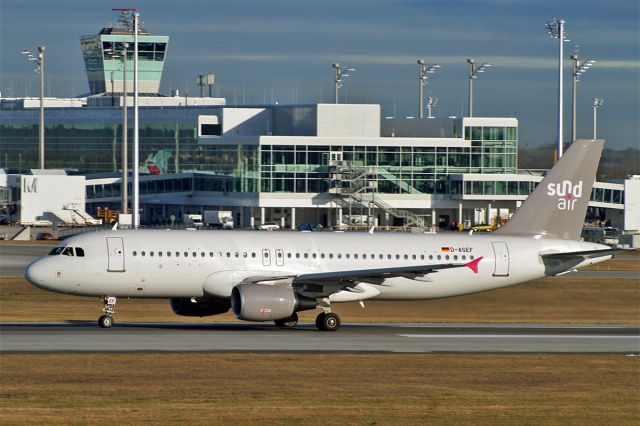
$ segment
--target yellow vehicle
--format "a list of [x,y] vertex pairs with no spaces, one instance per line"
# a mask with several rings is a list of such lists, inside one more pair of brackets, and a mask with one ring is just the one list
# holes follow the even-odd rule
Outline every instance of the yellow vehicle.
[[470,228],[474,231],[472,232],[490,232],[496,229],[496,226],[492,225],[477,225]]

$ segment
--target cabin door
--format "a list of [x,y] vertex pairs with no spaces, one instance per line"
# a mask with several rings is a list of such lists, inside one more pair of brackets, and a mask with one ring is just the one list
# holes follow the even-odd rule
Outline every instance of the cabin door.
[[107,244],[108,256],[108,272],[125,272],[124,263],[124,252],[123,241],[121,237],[107,237],[106,240]]
[[495,258],[495,266],[493,276],[509,276],[509,254],[507,245],[503,242],[492,242]]

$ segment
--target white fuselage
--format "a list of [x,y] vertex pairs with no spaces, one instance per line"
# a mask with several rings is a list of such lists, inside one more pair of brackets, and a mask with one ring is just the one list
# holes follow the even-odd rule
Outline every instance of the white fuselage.
[[[533,280],[547,275],[540,254],[571,252],[609,248],[598,244],[574,241],[480,234],[472,235],[457,233],[423,234],[314,232],[203,231],[127,230],[86,233],[68,239],[57,245],[82,249],[84,256],[54,255],[38,259],[27,268],[26,275],[32,284],[47,290],[85,296],[146,297],[158,298],[229,297],[234,286],[250,276],[292,276],[311,273],[441,264],[462,264],[481,257],[477,274],[468,268],[445,269],[427,275],[424,280],[397,277],[388,279],[381,285],[365,284],[361,295],[343,291],[331,295],[331,301],[338,302],[366,299],[409,300],[440,298],[479,292]],[[585,261],[579,267],[609,259],[603,257]]]

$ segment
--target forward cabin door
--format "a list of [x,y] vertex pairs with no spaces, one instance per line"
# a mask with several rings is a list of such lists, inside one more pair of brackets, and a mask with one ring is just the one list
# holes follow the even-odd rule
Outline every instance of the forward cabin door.
[[507,244],[503,242],[492,242],[495,258],[495,264],[493,276],[509,276],[509,254]]
[[108,272],[125,272],[124,257],[124,250],[123,241],[121,237],[107,237],[106,240],[107,244],[108,258]]

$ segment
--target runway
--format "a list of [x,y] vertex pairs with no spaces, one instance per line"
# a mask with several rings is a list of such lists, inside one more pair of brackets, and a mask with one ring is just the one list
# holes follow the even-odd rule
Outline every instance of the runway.
[[117,323],[112,329],[101,329],[94,323],[79,322],[75,323],[0,323],[0,352],[138,352],[143,351],[269,353],[351,353],[609,353],[640,354],[640,326],[606,325],[479,325],[457,324],[452,325],[432,324],[345,324],[338,332],[319,332],[310,324],[303,324],[293,329],[279,329],[270,324],[220,323],[215,324],[139,323]]

